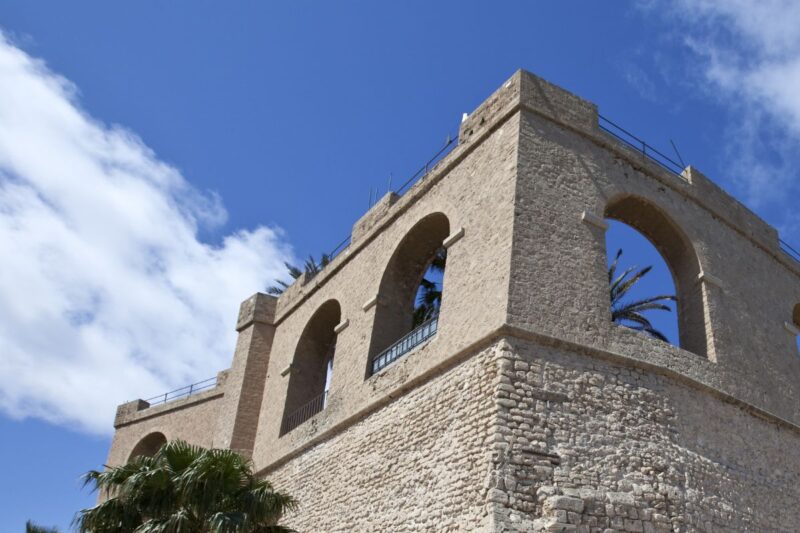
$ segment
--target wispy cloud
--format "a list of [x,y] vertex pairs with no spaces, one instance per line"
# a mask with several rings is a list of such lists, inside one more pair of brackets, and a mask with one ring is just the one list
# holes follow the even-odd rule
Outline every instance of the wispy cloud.
[[198,228],[223,223],[226,213],[218,197],[195,190],[177,170],[159,159],[139,138],[125,128],[104,126],[78,107],[75,86],[18,48],[0,33],[0,192],[0,377],[0,410],[11,417],[33,417],[94,432],[109,432],[115,406],[121,402],[210,376],[229,364],[235,340],[233,328],[239,302],[280,275],[290,251],[279,229],[262,227],[229,234],[216,246],[198,240]]
[[798,231],[794,214],[800,193],[800,118],[800,3],[790,0],[682,0],[673,3],[647,2],[670,11],[680,20],[680,38],[699,68],[700,75],[698,82],[705,94],[728,109],[730,120],[727,126],[726,138],[729,175],[750,204],[761,211],[772,213],[771,221],[786,231]]

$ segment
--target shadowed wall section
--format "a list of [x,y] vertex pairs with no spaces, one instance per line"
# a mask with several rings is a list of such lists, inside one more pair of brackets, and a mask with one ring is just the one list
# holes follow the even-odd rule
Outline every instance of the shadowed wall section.
[[153,456],[167,440],[164,434],[159,432],[155,432],[148,435],[139,441],[133,449],[128,460],[129,462],[139,456]]
[[328,300],[316,311],[302,333],[297,346],[292,364],[284,415],[284,419],[309,402],[317,398],[325,392],[327,371],[329,361],[333,359],[336,343],[336,333],[334,329],[341,319],[341,308],[339,302],[335,300]]
[[450,231],[449,219],[443,213],[433,213],[420,220],[404,237],[393,254],[382,276],[378,296],[378,303],[373,327],[369,352],[370,361],[393,343],[412,329],[414,305],[418,288],[427,268]]

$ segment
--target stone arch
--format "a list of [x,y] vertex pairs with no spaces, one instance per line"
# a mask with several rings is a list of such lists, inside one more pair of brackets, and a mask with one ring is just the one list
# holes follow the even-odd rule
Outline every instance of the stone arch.
[[325,302],[316,310],[300,335],[291,365],[281,434],[286,433],[324,408],[327,402],[327,393],[332,375],[337,335],[335,329],[341,320],[341,306],[337,300],[332,299]]
[[167,441],[166,436],[160,432],[154,432],[147,435],[138,442],[134,447],[129,456],[128,461],[129,462],[139,456],[153,456]]
[[421,218],[404,236],[396,248],[383,272],[379,286],[378,297],[370,344],[367,375],[372,374],[372,361],[391,345],[411,331],[413,326],[415,301],[423,276],[450,233],[450,225],[448,217],[439,211]]
[[680,347],[701,356],[711,357],[709,346],[711,337],[705,318],[704,301],[699,278],[701,271],[700,263],[692,243],[679,226],[659,207],[651,201],[632,195],[623,195],[610,199],[603,214],[607,218],[621,222],[635,229],[649,240],[663,257],[671,273],[676,290],[679,339]]

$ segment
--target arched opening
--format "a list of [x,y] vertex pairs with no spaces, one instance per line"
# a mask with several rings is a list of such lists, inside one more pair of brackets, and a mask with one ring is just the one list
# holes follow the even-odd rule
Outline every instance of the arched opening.
[[324,409],[327,404],[327,396],[330,388],[333,371],[336,342],[335,327],[341,322],[341,306],[336,300],[328,300],[318,309],[311,318],[300,336],[291,366],[281,434],[290,431]]
[[443,247],[443,242],[450,233],[450,223],[443,213],[434,213],[423,218],[404,236],[388,263],[381,279],[370,346],[367,376],[377,372],[432,336],[438,328],[438,313],[443,295],[443,281],[446,262],[446,251]]
[[150,434],[149,434],[139,441],[133,449],[128,459],[128,463],[137,457],[144,456],[153,456],[160,449],[163,444],[166,444],[167,440],[164,434],[159,432],[155,432]]
[[[677,302],[671,302],[677,311],[677,334],[679,347],[702,356],[708,356],[708,340],[701,287],[698,278],[700,271],[699,261],[689,240],[683,233],[666,215],[663,211],[648,201],[634,196],[624,196],[613,200],[606,206],[605,217],[622,223],[634,229],[646,238],[655,248],[670,272]],[[617,249],[608,249],[609,255],[616,255]],[[631,249],[628,257],[632,259],[635,255]],[[668,286],[659,287],[668,291]]]
[[675,296],[677,292],[669,266],[659,252],[648,239],[634,228],[616,220],[609,220],[609,226],[606,232],[606,244],[609,274],[609,288],[612,310],[612,320],[618,324],[642,331],[652,337],[658,338],[674,345],[679,345],[679,329],[675,301],[668,298],[657,298],[661,296]]

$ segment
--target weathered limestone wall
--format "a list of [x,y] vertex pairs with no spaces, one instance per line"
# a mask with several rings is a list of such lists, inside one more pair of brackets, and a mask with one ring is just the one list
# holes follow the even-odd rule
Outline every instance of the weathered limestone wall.
[[765,420],[673,378],[597,358],[518,339],[509,339],[499,363],[497,382],[498,434],[494,444],[490,500],[496,503],[497,531],[558,531],[588,533],[615,531],[646,532],[793,532],[800,523],[800,436],[797,431]]
[[407,532],[490,531],[491,516],[486,505],[486,485],[490,468],[490,431],[495,419],[492,389],[497,367],[495,347],[488,347],[390,403],[383,408],[275,470],[265,473],[272,483],[301,500],[301,509],[286,520],[286,524],[302,532],[365,532],[378,531]]
[[[794,339],[784,328],[800,295],[800,265],[794,264],[778,250],[776,231],[691,168],[680,177],[625,149],[600,131],[593,134],[556,123],[528,110],[520,117],[520,139],[511,284],[509,299],[509,324],[540,333],[603,349],[680,371],[690,377],[786,419],[800,423],[800,364]],[[654,207],[642,210],[641,217],[650,216],[649,210],[658,209],[673,223],[696,257],[705,279],[690,279],[677,297],[686,301],[689,291],[699,291],[700,317],[685,325],[695,330],[690,336],[708,341],[709,355],[703,356],[630,333],[611,324],[608,297],[605,235],[603,230],[581,219],[584,211],[602,219],[609,203],[624,197],[639,197]]]
[[[518,115],[511,117],[498,128],[485,132],[483,142],[456,148],[440,166],[388,208],[382,202],[376,207],[383,215],[379,221],[367,214],[368,227],[335,262],[305,285],[297,283],[277,301],[276,324],[253,457],[258,468],[264,468],[301,449],[326,432],[349,423],[349,419],[376,407],[430,373],[502,325],[506,315],[510,269],[518,129]],[[373,376],[366,377],[377,307],[386,304],[379,293],[380,282],[393,254],[403,239],[416,224],[433,213],[443,213],[448,219],[451,233],[464,229],[463,237],[449,247],[438,333],[430,342]],[[316,311],[329,300],[336,300],[341,308],[341,320],[346,326],[337,334],[335,363],[327,405],[324,411],[292,431],[280,437],[280,425],[285,412],[289,376],[286,372],[295,357],[302,357],[297,348],[300,335]],[[364,304],[378,297],[374,306]]]

